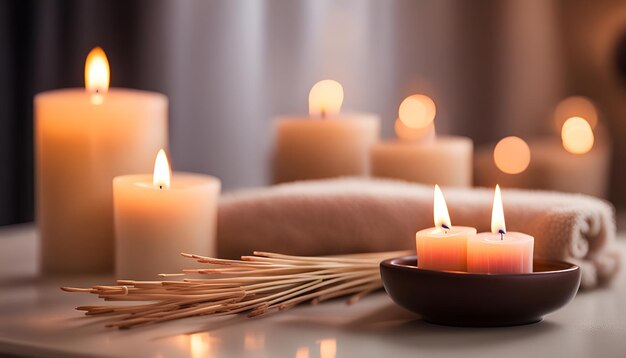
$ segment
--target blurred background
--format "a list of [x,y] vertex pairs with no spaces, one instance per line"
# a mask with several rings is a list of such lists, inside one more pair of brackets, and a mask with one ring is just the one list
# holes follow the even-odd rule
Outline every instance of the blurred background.
[[83,87],[85,55],[95,46],[103,47],[110,61],[111,85],[163,92],[170,98],[170,150],[173,169],[208,173],[220,177],[226,190],[269,184],[274,116],[307,112],[308,91],[320,79],[331,78],[343,83],[345,95],[344,109],[378,113],[383,119],[383,137],[392,137],[399,103],[411,93],[427,93],[437,104],[437,132],[470,136],[478,146],[494,143],[504,136],[514,135],[524,138],[554,134],[554,109],[558,102],[571,95],[583,95],[593,100],[613,145],[607,197],[619,208],[626,208],[626,144],[622,138],[626,138],[626,2],[617,0],[513,0],[497,1],[427,0],[335,0],[85,1],[0,1],[0,225],[33,220],[33,94],[62,87]]

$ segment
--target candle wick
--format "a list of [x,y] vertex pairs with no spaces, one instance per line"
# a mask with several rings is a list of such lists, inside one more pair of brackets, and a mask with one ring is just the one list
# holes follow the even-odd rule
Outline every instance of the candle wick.
[[158,186],[160,187],[158,188],[163,189],[163,186],[161,185]]
[[321,108],[320,114],[321,118],[325,118],[326,116],[326,110],[323,108]]
[[500,228],[498,232],[500,233],[501,239],[502,241],[503,239],[503,237],[505,233],[505,231],[501,229]]
[[442,228],[444,228],[444,233],[447,234],[449,229],[451,228],[449,227],[445,224],[441,224]]

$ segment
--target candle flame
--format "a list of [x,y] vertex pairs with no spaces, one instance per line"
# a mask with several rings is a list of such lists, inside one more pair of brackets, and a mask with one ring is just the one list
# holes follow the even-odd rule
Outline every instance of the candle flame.
[[344,96],[343,87],[337,81],[331,80],[323,80],[316,83],[311,89],[309,95],[309,114],[312,116],[319,116],[324,117],[329,114],[331,115],[339,113],[341,108]]
[[592,148],[594,144],[594,135],[590,123],[582,117],[571,117],[562,125],[561,135],[563,147],[569,152],[575,154],[583,154],[589,152]]
[[492,233],[497,233],[502,234],[506,232],[506,229],[502,202],[501,193],[499,185],[496,185],[494,198],[492,211],[491,228]]
[[170,189],[170,180],[171,174],[167,157],[163,149],[160,149],[157,155],[155,162],[153,177],[153,185],[162,189]]
[[441,228],[448,229],[452,227],[450,218],[445,199],[441,190],[439,186],[435,184],[434,193],[434,223],[436,228]]
[[436,107],[434,102],[429,96],[418,94],[414,94],[404,99],[401,103],[398,110],[399,118],[405,126],[415,129],[419,129],[427,127],[433,122],[436,115]]
[[101,104],[103,101],[103,96],[108,91],[110,78],[110,73],[108,60],[102,48],[96,47],[91,50],[86,59],[85,66],[85,86],[88,91],[92,93],[91,101],[95,104]]

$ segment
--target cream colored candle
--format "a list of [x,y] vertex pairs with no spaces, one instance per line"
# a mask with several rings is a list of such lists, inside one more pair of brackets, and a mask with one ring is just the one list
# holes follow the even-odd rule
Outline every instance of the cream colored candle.
[[276,123],[276,141],[274,153],[274,182],[279,183],[300,180],[326,178],[342,176],[363,176],[369,174],[369,148],[379,139],[380,119],[374,114],[348,114],[340,113],[343,97],[343,89],[339,83],[327,79],[314,85],[309,96],[309,117],[290,116],[277,118]]
[[443,271],[466,271],[467,267],[467,245],[468,239],[476,235],[476,229],[471,227],[456,226],[452,227],[444,197],[438,185],[435,185],[434,204],[434,217],[435,227],[422,230],[416,233],[417,264],[418,268]]
[[115,256],[116,278],[121,279],[140,279],[147,280],[156,279],[158,273],[180,273],[182,269],[195,266],[195,261],[180,256],[181,252],[210,256],[216,256],[216,227],[217,203],[220,191],[220,182],[216,177],[189,173],[175,172],[171,175],[164,152],[160,151],[155,162],[154,174],[118,176],[113,181],[115,229]]
[[372,176],[392,178],[421,183],[432,184],[436,183],[447,186],[466,187],[472,186],[473,152],[473,143],[470,138],[457,136],[436,136],[434,121],[436,111],[434,103],[430,98],[422,95],[414,95],[405,99],[400,106],[399,117],[396,121],[394,127],[399,140],[392,140],[378,143],[372,146],[370,154]]
[[499,186],[496,186],[493,208],[492,213],[491,233],[480,233],[474,237],[469,239],[467,249],[467,267],[469,272],[476,273],[490,273],[494,274],[521,273],[529,273],[533,271],[533,262],[534,240],[532,236],[517,232],[506,232],[501,195]]
[[573,124],[574,128],[569,131],[565,125],[560,143],[556,140],[537,140],[532,142],[531,147],[533,154],[534,166],[537,172],[541,173],[536,179],[537,188],[586,194],[601,197],[607,197],[610,176],[611,158],[611,148],[609,136],[603,132],[603,128],[599,126],[595,129],[598,135],[596,144],[594,135],[588,124],[580,118],[573,117],[569,121],[576,120]]
[[417,143],[401,141],[392,141],[377,143],[371,148],[371,155],[372,175],[376,177],[394,178],[414,182],[429,184],[439,183],[444,186],[465,187],[472,187],[472,172],[473,144],[470,138],[453,136],[439,136],[434,141],[426,143]]
[[[491,186],[500,183],[509,187],[552,190],[585,194],[601,197],[606,197],[608,193],[608,186],[611,157],[610,152],[610,142],[600,126],[596,127],[598,141],[594,142],[595,137],[589,125],[579,121],[574,122],[576,130],[569,132],[565,127],[561,139],[553,138],[547,138],[530,140],[524,147],[517,145],[512,141],[513,137],[504,138],[494,147],[483,148],[477,152],[474,164],[476,184],[482,186]],[[523,142],[518,137],[518,142]]]
[[580,96],[573,96],[564,99],[555,107],[554,118],[555,130],[560,132],[560,139],[556,136],[529,140],[527,145],[522,139],[514,137],[502,138],[495,147],[485,147],[477,151],[474,166],[476,184],[482,186],[492,186],[499,183],[510,187],[540,189],[579,193],[601,197],[607,197],[611,162],[611,142],[608,134],[598,117],[598,112],[593,102],[588,98]]
[[41,270],[45,273],[72,273],[111,272],[113,268],[113,213],[111,181],[117,175],[136,172],[149,172],[155,151],[167,145],[167,114],[168,100],[164,95],[151,92],[114,88],[108,89],[108,63],[103,51],[98,48],[91,52],[86,63],[86,89],[63,89],[37,94],[34,101],[36,162],[36,218],[41,239]]

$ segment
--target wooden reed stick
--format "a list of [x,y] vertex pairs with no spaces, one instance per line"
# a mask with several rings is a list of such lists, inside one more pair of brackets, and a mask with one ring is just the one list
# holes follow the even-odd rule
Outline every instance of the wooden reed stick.
[[[257,251],[251,256],[244,256],[239,260],[221,259],[186,253],[181,255],[210,266],[206,268],[183,270],[183,273],[163,273],[158,275],[168,280],[153,281],[118,280],[117,285],[97,285],[87,288],[62,287],[62,291],[94,294],[105,301],[129,302],[127,305],[102,305],[82,306],[75,308],[90,316],[111,316],[113,320],[106,327],[128,328],[201,315],[220,315],[247,312],[250,318],[288,309],[307,301],[315,304],[337,297],[351,295],[347,303],[354,303],[366,295],[383,287],[378,270],[380,261],[397,256],[408,255],[407,251],[385,252],[317,257],[297,256]],[[207,278],[185,278],[176,282],[168,279],[191,274],[207,275]]]

